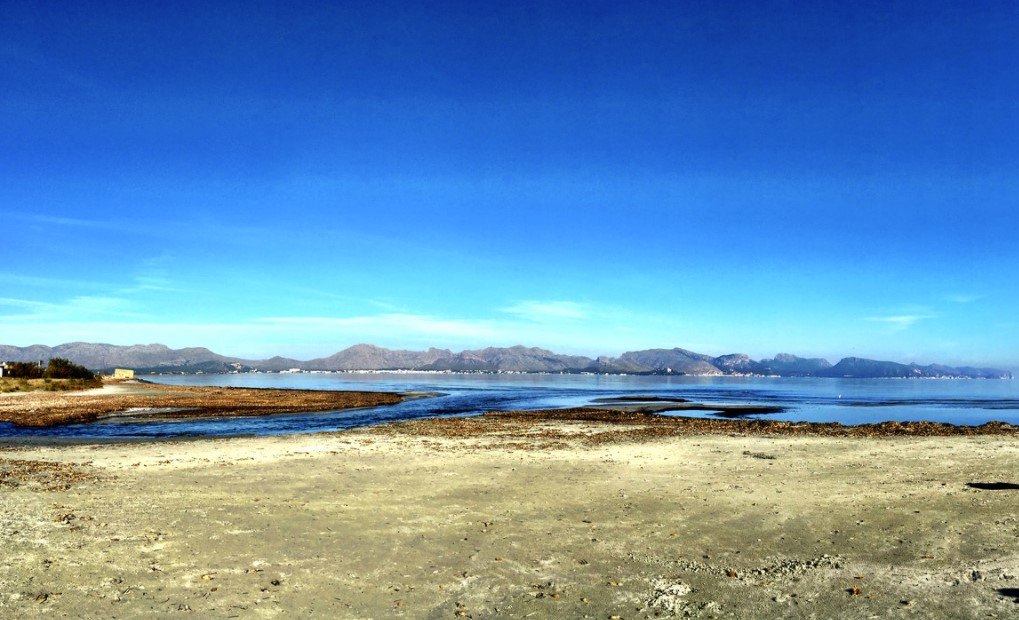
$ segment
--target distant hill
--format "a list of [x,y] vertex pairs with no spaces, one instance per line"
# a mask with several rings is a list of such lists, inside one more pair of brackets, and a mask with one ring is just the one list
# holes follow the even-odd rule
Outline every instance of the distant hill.
[[725,374],[761,374],[761,367],[760,363],[753,360],[746,354],[730,354],[714,358],[711,363]]
[[790,354],[780,353],[772,359],[764,359],[757,363],[759,374],[786,376],[812,376],[821,374],[832,366],[827,360],[819,358],[801,358]]
[[922,366],[915,364],[908,365],[887,361],[879,361],[853,357],[849,357],[842,360],[833,367],[818,372],[816,376],[852,378],[947,378],[956,377],[979,378],[1012,378],[1011,373],[999,369],[964,367],[959,368],[936,364]]
[[545,349],[516,346],[506,348],[492,347],[455,353],[447,349],[431,348],[425,351],[393,350],[368,344],[357,344],[327,357],[305,361],[280,357],[252,360],[223,356],[204,348],[173,349],[161,344],[123,346],[97,343],[74,342],[51,347],[43,345],[20,347],[0,345],[0,361],[46,361],[53,357],[61,357],[94,370],[108,371],[116,367],[132,368],[141,373],[174,372],[204,372],[208,373],[262,371],[275,372],[292,369],[331,371],[378,370],[415,370],[469,372],[540,372],[689,375],[698,376],[746,375],[861,378],[975,378],[1012,379],[1012,372],[993,368],[955,367],[933,364],[926,366],[848,357],[833,365],[821,358],[803,358],[784,353],[757,362],[744,354],[736,353],[714,357],[679,348],[629,351],[616,358],[605,356],[595,358],[558,354]]
[[714,365],[712,357],[678,348],[672,349],[655,349],[627,352],[621,355],[619,360],[639,368],[643,368],[645,372],[693,375],[720,375],[724,372]]
[[378,370],[421,369],[438,360],[452,357],[452,352],[433,348],[420,352],[401,350],[392,350],[368,344],[357,344],[325,358],[316,359],[298,364],[303,368],[311,370]]
[[193,348],[173,349],[161,344],[120,346],[116,345],[97,343],[73,342],[51,347],[38,345],[22,348],[0,345],[0,361],[44,361],[54,357],[61,357],[94,370],[106,371],[117,367],[131,368],[141,372],[155,372],[169,370],[216,372],[225,372],[235,368],[231,365],[242,361],[216,354],[204,348]]

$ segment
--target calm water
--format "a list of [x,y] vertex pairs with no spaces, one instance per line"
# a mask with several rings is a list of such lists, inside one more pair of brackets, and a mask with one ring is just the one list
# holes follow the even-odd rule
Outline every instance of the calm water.
[[[697,402],[783,405],[788,408],[784,413],[750,416],[768,419],[856,424],[887,421],[934,421],[977,426],[993,419],[1019,425],[1019,382],[1000,380],[966,380],[738,378],[548,375],[439,375],[435,374],[339,375],[320,374],[248,375],[202,375],[145,377],[152,381],[170,384],[341,390],[416,391],[441,392],[443,396],[404,402],[394,406],[334,412],[268,416],[260,418],[218,418],[175,422],[120,419],[48,429],[20,429],[8,424],[0,424],[0,438],[60,437],[81,439],[154,438],[193,435],[215,436],[284,434],[329,431],[396,420],[444,416],[468,416],[494,410],[555,408],[588,404],[594,398],[643,395],[680,397]],[[710,418],[710,412],[686,412],[682,414]]]

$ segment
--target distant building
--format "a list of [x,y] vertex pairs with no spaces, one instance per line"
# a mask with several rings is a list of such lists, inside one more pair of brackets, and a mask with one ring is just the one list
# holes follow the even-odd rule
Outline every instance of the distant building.
[[133,369],[129,369],[115,368],[113,374],[113,378],[118,379],[132,379],[135,377],[135,373]]
[[0,362],[0,379],[4,376],[7,369],[7,363],[5,362]]

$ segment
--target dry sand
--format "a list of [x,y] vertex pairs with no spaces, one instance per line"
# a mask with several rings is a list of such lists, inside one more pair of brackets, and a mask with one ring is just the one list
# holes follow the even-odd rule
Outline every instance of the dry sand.
[[416,423],[330,434],[197,441],[0,449],[0,617],[128,617],[183,614],[195,617],[474,617],[967,618],[1016,617],[1019,612],[1019,490],[977,490],[966,483],[1019,482],[1019,449],[1015,435],[885,438],[722,434],[650,436],[626,435],[609,422],[549,420],[462,433],[440,423]]

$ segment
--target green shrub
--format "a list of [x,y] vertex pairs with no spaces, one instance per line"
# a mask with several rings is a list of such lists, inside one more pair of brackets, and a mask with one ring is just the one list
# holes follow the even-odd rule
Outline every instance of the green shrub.
[[80,365],[75,364],[64,358],[51,358],[43,376],[47,378],[72,379],[94,380],[99,377],[90,370]]
[[11,362],[6,365],[5,372],[5,376],[22,379],[29,379],[42,378],[43,374],[43,370],[36,364],[28,362]]

